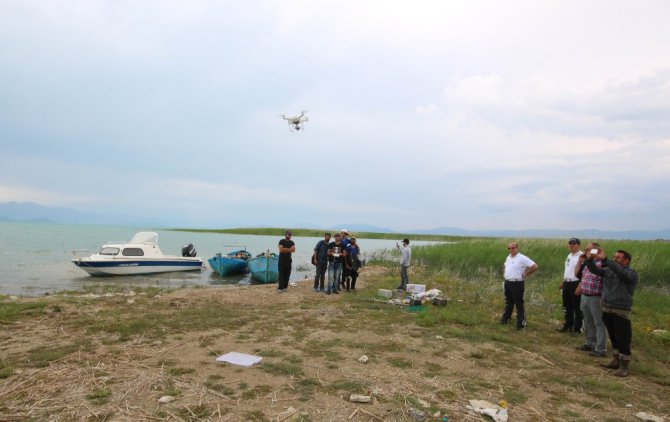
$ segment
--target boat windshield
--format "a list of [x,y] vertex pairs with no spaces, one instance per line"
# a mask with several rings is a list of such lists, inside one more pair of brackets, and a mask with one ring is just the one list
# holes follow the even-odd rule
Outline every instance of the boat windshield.
[[113,247],[104,247],[98,252],[100,256],[101,255],[112,255],[110,256],[118,255],[119,251],[119,248]]

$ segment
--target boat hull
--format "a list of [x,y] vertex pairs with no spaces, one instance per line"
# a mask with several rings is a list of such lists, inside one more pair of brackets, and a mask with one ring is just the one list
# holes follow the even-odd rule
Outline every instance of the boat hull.
[[208,262],[211,269],[221,276],[232,274],[240,274],[248,272],[248,261],[242,259],[230,258],[226,256],[216,256],[209,259]]
[[72,262],[78,267],[82,269],[92,276],[118,276],[137,275],[161,273],[171,272],[194,271],[199,271],[202,267],[202,260],[198,258],[190,259],[140,260],[142,259],[128,260],[120,259],[98,260],[83,259],[73,259]]
[[278,277],[278,258],[275,256],[265,257],[267,256],[260,256],[249,260],[249,267],[253,279],[263,283],[273,283],[277,281]]

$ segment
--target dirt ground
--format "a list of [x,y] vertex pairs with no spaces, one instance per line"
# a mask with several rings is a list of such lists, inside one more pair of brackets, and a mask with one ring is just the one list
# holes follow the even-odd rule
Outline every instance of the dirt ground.
[[[336,421],[401,421],[422,419],[410,408],[423,412],[429,420],[490,420],[467,409],[468,400],[507,401],[510,421],[571,420],[634,420],[633,414],[643,411],[661,416],[668,415],[668,388],[633,375],[623,381],[598,368],[596,359],[577,353],[571,343],[561,347],[543,344],[544,333],[531,329],[517,333],[512,328],[488,338],[470,338],[461,327],[422,328],[416,324],[414,315],[405,309],[374,301],[376,287],[370,284],[383,269],[365,268],[356,292],[328,295],[313,292],[311,281],[294,283],[286,293],[277,294],[276,285],[187,289],[155,295],[139,294],[48,298],[55,303],[42,316],[0,323],[0,357],[12,370],[8,377],[0,378],[0,420],[89,420]],[[166,320],[154,321],[160,332],[124,335],[121,327],[145,315],[159,315]],[[262,363],[250,368],[216,362],[216,356],[233,351],[263,356]],[[217,307],[208,319],[206,312],[215,303],[222,315],[231,315],[213,328],[207,321],[217,317]],[[38,354],[50,350],[64,352],[57,359],[35,364]],[[370,396],[371,403],[349,401],[352,394]],[[173,398],[169,403],[158,403],[164,395]],[[362,354],[370,358],[367,363],[358,362]],[[38,299],[20,298],[16,301],[29,301]]]

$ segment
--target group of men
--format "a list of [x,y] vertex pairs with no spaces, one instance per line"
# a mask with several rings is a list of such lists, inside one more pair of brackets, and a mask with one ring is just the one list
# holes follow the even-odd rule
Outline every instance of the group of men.
[[[564,324],[558,331],[564,333],[579,333],[586,331],[586,343],[577,348],[595,357],[606,357],[606,340],[608,335],[614,352],[612,361],[601,366],[614,370],[616,376],[627,377],[631,355],[632,328],[630,319],[633,302],[633,293],[637,285],[638,277],[636,271],[629,267],[633,256],[627,251],[617,250],[612,259],[608,259],[606,252],[598,243],[592,242],[582,251],[580,239],[572,238],[568,240],[569,253],[566,259],[564,272],[559,288],[562,293]],[[324,233],[324,239],[317,243],[313,251],[312,262],[316,267],[313,291],[338,294],[343,289],[354,291],[361,263],[360,256],[361,252],[356,240],[346,229],[342,229],[331,242],[331,233]],[[517,242],[511,242],[507,248],[509,253],[504,264],[504,284],[505,307],[500,324],[508,324],[516,307],[516,327],[519,331],[526,327],[526,315],[524,303],[525,280],[538,269],[538,265],[531,259],[520,252]],[[295,250],[295,245],[291,238],[292,232],[287,229],[284,239],[279,240],[279,292],[286,292],[291,271],[291,255]],[[408,239],[404,239],[401,246],[397,245],[400,252],[401,289],[405,289],[409,283],[408,272],[411,256]]]
[[312,262],[316,267],[316,275],[314,281],[313,290],[316,292],[324,292],[327,294],[339,294],[342,289],[349,291],[355,291],[358,272],[362,264],[360,248],[355,237],[349,237],[349,233],[346,229],[342,229],[339,233],[334,233],[334,240],[331,241],[331,233],[324,233],[324,239],[317,243],[313,251]]
[[[586,343],[577,349],[596,357],[606,357],[606,342],[608,335],[614,352],[612,361],[601,366],[614,370],[615,375],[623,377],[628,376],[628,368],[631,357],[632,328],[630,319],[633,300],[633,293],[638,281],[637,273],[630,266],[632,255],[625,250],[617,250],[612,259],[608,259],[604,249],[597,243],[591,241],[582,252],[580,239],[572,238],[568,241],[569,253],[566,259],[564,273],[559,287],[561,291],[564,316],[564,324],[558,331],[564,333],[580,333],[586,330]],[[507,324],[511,318],[514,306],[517,313],[516,329],[521,330],[526,326],[526,316],[523,297],[526,279],[538,269],[537,263],[519,252],[518,244],[513,242],[508,245],[509,254],[504,265],[504,279],[505,309],[501,320],[501,324]]]
[[[359,269],[362,265],[362,258],[360,248],[355,237],[349,237],[349,230],[343,229],[334,235],[334,240],[331,241],[331,233],[324,233],[324,239],[317,243],[313,251],[312,262],[316,267],[316,276],[314,280],[314,291],[338,294],[343,288],[347,291],[356,290],[356,283]],[[278,248],[279,252],[278,263],[278,293],[287,292],[292,266],[292,255],[295,251],[295,244],[292,239],[292,231],[287,230],[284,237],[279,241]],[[326,272],[329,277],[326,281]]]

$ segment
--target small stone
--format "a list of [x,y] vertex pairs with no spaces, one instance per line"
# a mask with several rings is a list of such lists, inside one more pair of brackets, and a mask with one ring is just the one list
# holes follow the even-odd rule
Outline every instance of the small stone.
[[171,396],[163,396],[159,398],[158,401],[161,404],[167,404],[173,402],[175,399],[175,397]]
[[634,416],[637,418],[643,421],[648,422],[664,422],[664,418],[643,412],[639,412]]
[[365,364],[369,361],[369,359],[366,355],[362,355],[358,360],[360,363]]
[[631,404],[626,404],[625,407],[627,408],[631,408],[634,406]]
[[421,399],[417,399],[417,401],[421,406],[421,407],[425,408],[429,408],[431,404],[426,401]]
[[424,421],[427,419],[427,415],[425,412],[418,410],[414,408],[410,408],[408,411],[409,416],[413,418],[418,421]]
[[440,335],[436,335],[435,338],[439,340],[445,339],[444,338],[444,337]]
[[128,299],[127,302],[129,304],[133,304],[135,302],[134,299]]
[[371,402],[371,397],[369,396],[360,395],[356,394],[351,394],[350,397],[350,401],[353,402],[363,403],[367,403]]

